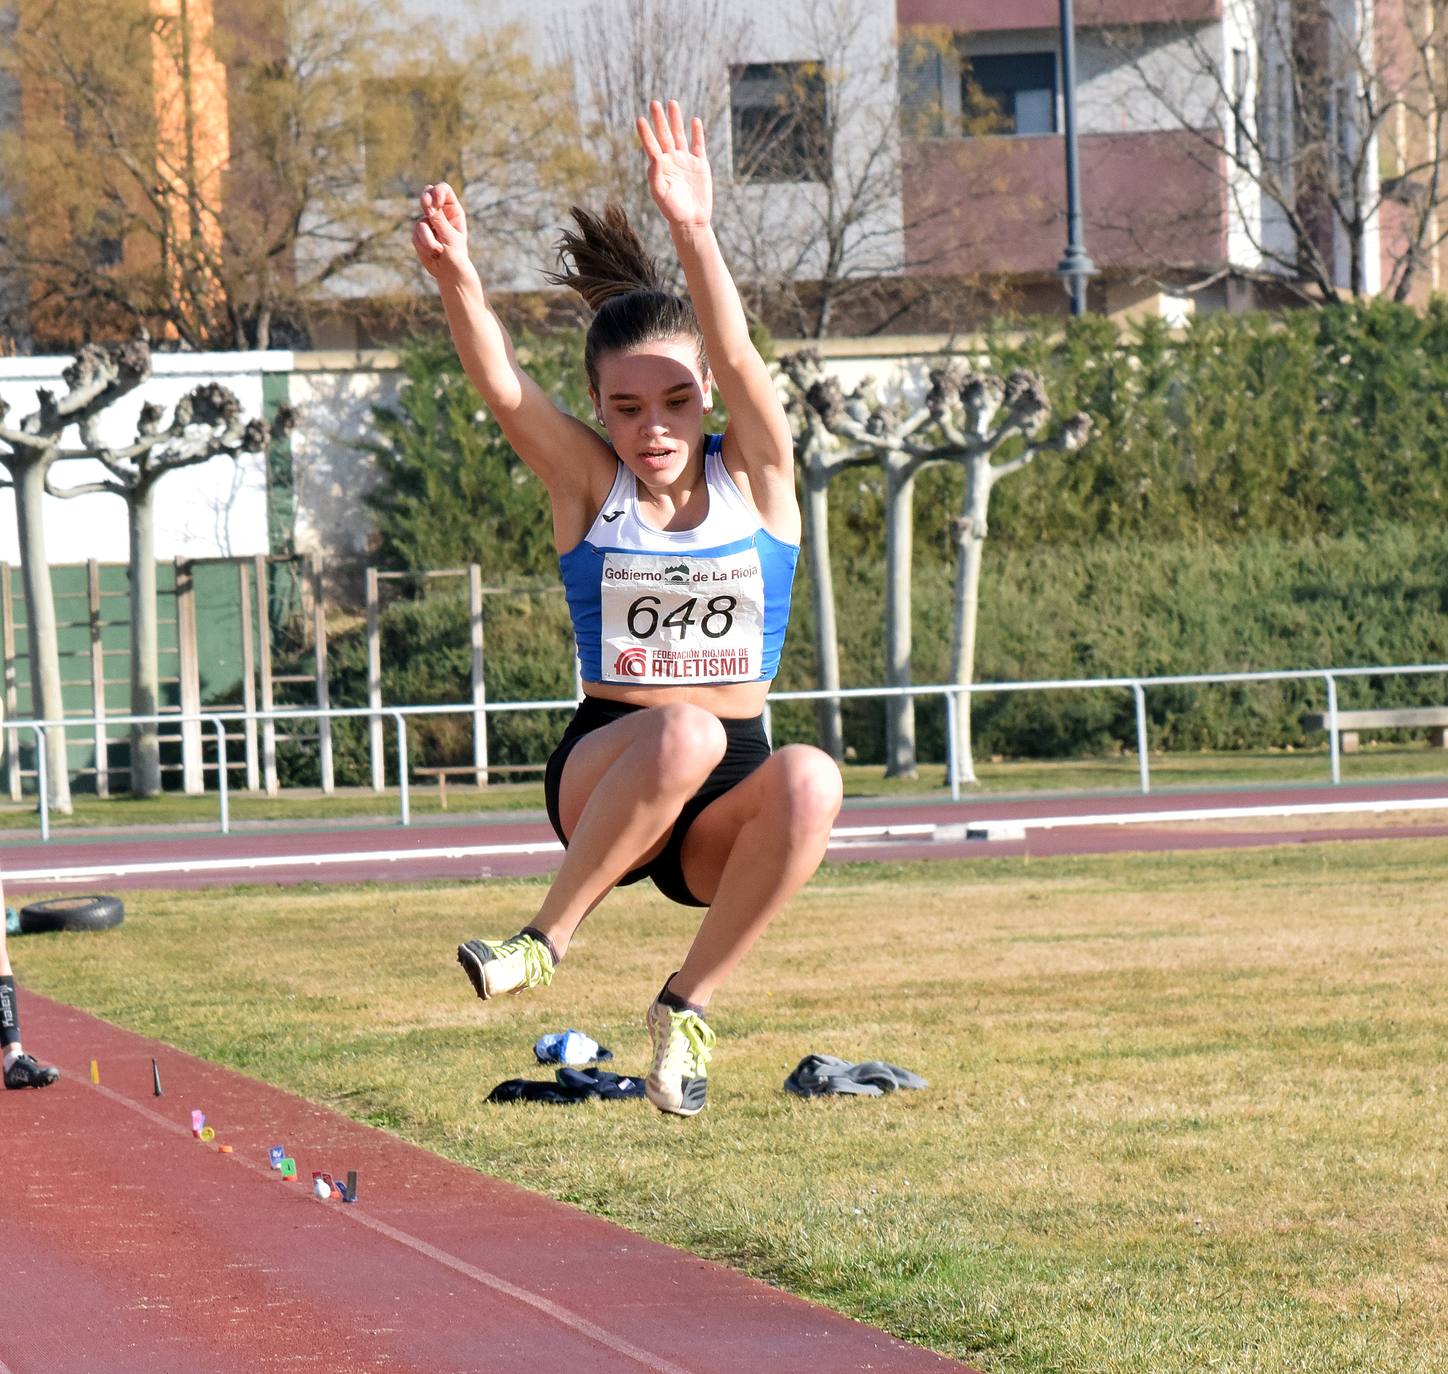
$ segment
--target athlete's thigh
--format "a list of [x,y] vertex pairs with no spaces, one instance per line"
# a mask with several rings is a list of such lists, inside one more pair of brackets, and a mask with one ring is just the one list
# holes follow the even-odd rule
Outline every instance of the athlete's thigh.
[[[631,750],[639,749],[642,755],[655,750],[665,750],[670,767],[681,770],[680,779],[689,789],[702,783],[724,749],[723,732],[716,718],[700,708],[689,706],[664,706],[637,711],[604,725],[581,738],[568,753],[559,778],[557,805],[559,822],[565,837],[571,837],[578,820],[609,770]],[[664,845],[662,840],[640,859],[641,863],[653,858]],[[628,778],[618,785],[628,788]]]
[[688,828],[680,852],[680,865],[690,891],[702,902],[712,903],[724,867],[743,826],[769,804],[772,796],[777,798],[786,764],[779,753],[772,755],[750,774],[714,800],[698,814]]
[[650,710],[640,710],[618,718],[590,732],[579,740],[568,753],[559,780],[558,807],[560,822],[565,835],[570,837],[581,813],[604,775],[629,748],[648,739],[659,727]]

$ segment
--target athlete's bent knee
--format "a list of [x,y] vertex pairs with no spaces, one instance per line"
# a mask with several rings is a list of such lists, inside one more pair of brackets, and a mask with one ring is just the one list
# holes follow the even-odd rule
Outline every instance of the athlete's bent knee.
[[649,709],[657,730],[655,741],[657,759],[662,771],[702,779],[723,759],[727,746],[727,736],[719,719],[705,709],[685,703],[673,703]]
[[783,805],[790,823],[803,832],[831,825],[839,812],[843,795],[842,779],[837,765],[822,751],[809,745],[789,745],[777,753],[782,765]]

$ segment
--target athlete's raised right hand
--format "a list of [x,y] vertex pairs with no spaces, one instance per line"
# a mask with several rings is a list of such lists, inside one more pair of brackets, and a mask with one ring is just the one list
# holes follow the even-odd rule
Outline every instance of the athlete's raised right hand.
[[431,275],[439,279],[451,276],[465,269],[468,265],[466,216],[462,204],[451,187],[444,182],[424,188],[420,198],[421,214],[414,226],[412,244],[421,263]]

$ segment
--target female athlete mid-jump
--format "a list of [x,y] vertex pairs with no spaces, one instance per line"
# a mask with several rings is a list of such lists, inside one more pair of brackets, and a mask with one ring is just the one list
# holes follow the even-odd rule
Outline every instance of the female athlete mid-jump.
[[[607,437],[558,409],[523,369],[469,259],[465,215],[451,187],[426,188],[412,245],[437,282],[460,361],[515,450],[547,488],[585,693],[547,767],[548,813],[567,853],[532,922],[510,940],[467,940],[457,954],[479,996],[485,999],[550,983],[577,927],[613,887],[649,876],[669,898],[707,910],[678,970],[668,976],[646,1015],[654,1053],[645,1091],[659,1110],[689,1116],[704,1107],[713,1034],[703,1018],[711,998],[783,905],[818,868],[842,797],[839,770],[822,750],[795,744],[771,753],[760,714],[783,646],[800,535],[791,432],[768,369],[749,338],[744,309],[711,227],[713,185],[701,120],[686,122],[673,101],[637,121],[652,197],[669,227],[688,288],[688,298],[670,294],[621,210],[609,205],[600,217],[575,208],[552,279],[577,291],[593,311],[583,359],[596,418]],[[703,432],[716,385],[729,411],[724,435]]]

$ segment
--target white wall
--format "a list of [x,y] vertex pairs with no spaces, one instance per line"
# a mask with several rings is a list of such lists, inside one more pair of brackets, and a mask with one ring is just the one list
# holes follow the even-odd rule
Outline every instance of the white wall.
[[299,423],[292,440],[295,504],[294,537],[298,553],[321,555],[326,566],[354,565],[367,559],[375,526],[364,499],[378,485],[372,457],[355,446],[375,434],[370,418],[372,406],[392,405],[399,391],[400,373],[390,365],[390,355],[354,356],[351,361],[298,354],[299,367],[290,380],[290,401],[298,409]]
[[[178,471],[161,480],[156,494],[156,539],[158,558],[245,555],[268,552],[265,458],[255,454],[235,462],[226,457]],[[262,415],[262,378],[265,373],[291,371],[292,354],[276,352],[239,354],[153,354],[153,375],[102,415],[98,429],[101,439],[118,444],[134,439],[140,407],[147,401],[163,407],[167,423],[175,402],[200,385],[216,379],[236,395],[248,417]],[[44,509],[47,550],[51,563],[76,563],[91,559],[124,564],[128,558],[127,517],[123,500],[107,493],[67,499],[47,498]],[[67,389],[61,375],[72,360],[68,357],[0,357],[0,395],[11,407],[6,423],[15,426],[37,409],[36,390],[43,387],[61,397]],[[18,565],[19,551],[13,492],[0,492],[0,559]],[[50,470],[54,487],[68,487],[103,478],[106,472],[97,461],[79,460],[59,462]],[[79,443],[74,428],[63,436],[66,448]]]
[[1200,46],[1214,51],[1220,43],[1220,25],[1192,25],[1189,32],[1172,25],[1149,26],[1139,30],[1141,44],[1131,52],[1129,62],[1120,46],[1110,43],[1099,31],[1084,31],[1077,37],[1079,129],[1082,134],[1168,131],[1210,127],[1220,123],[1219,102],[1213,82],[1202,79]]

